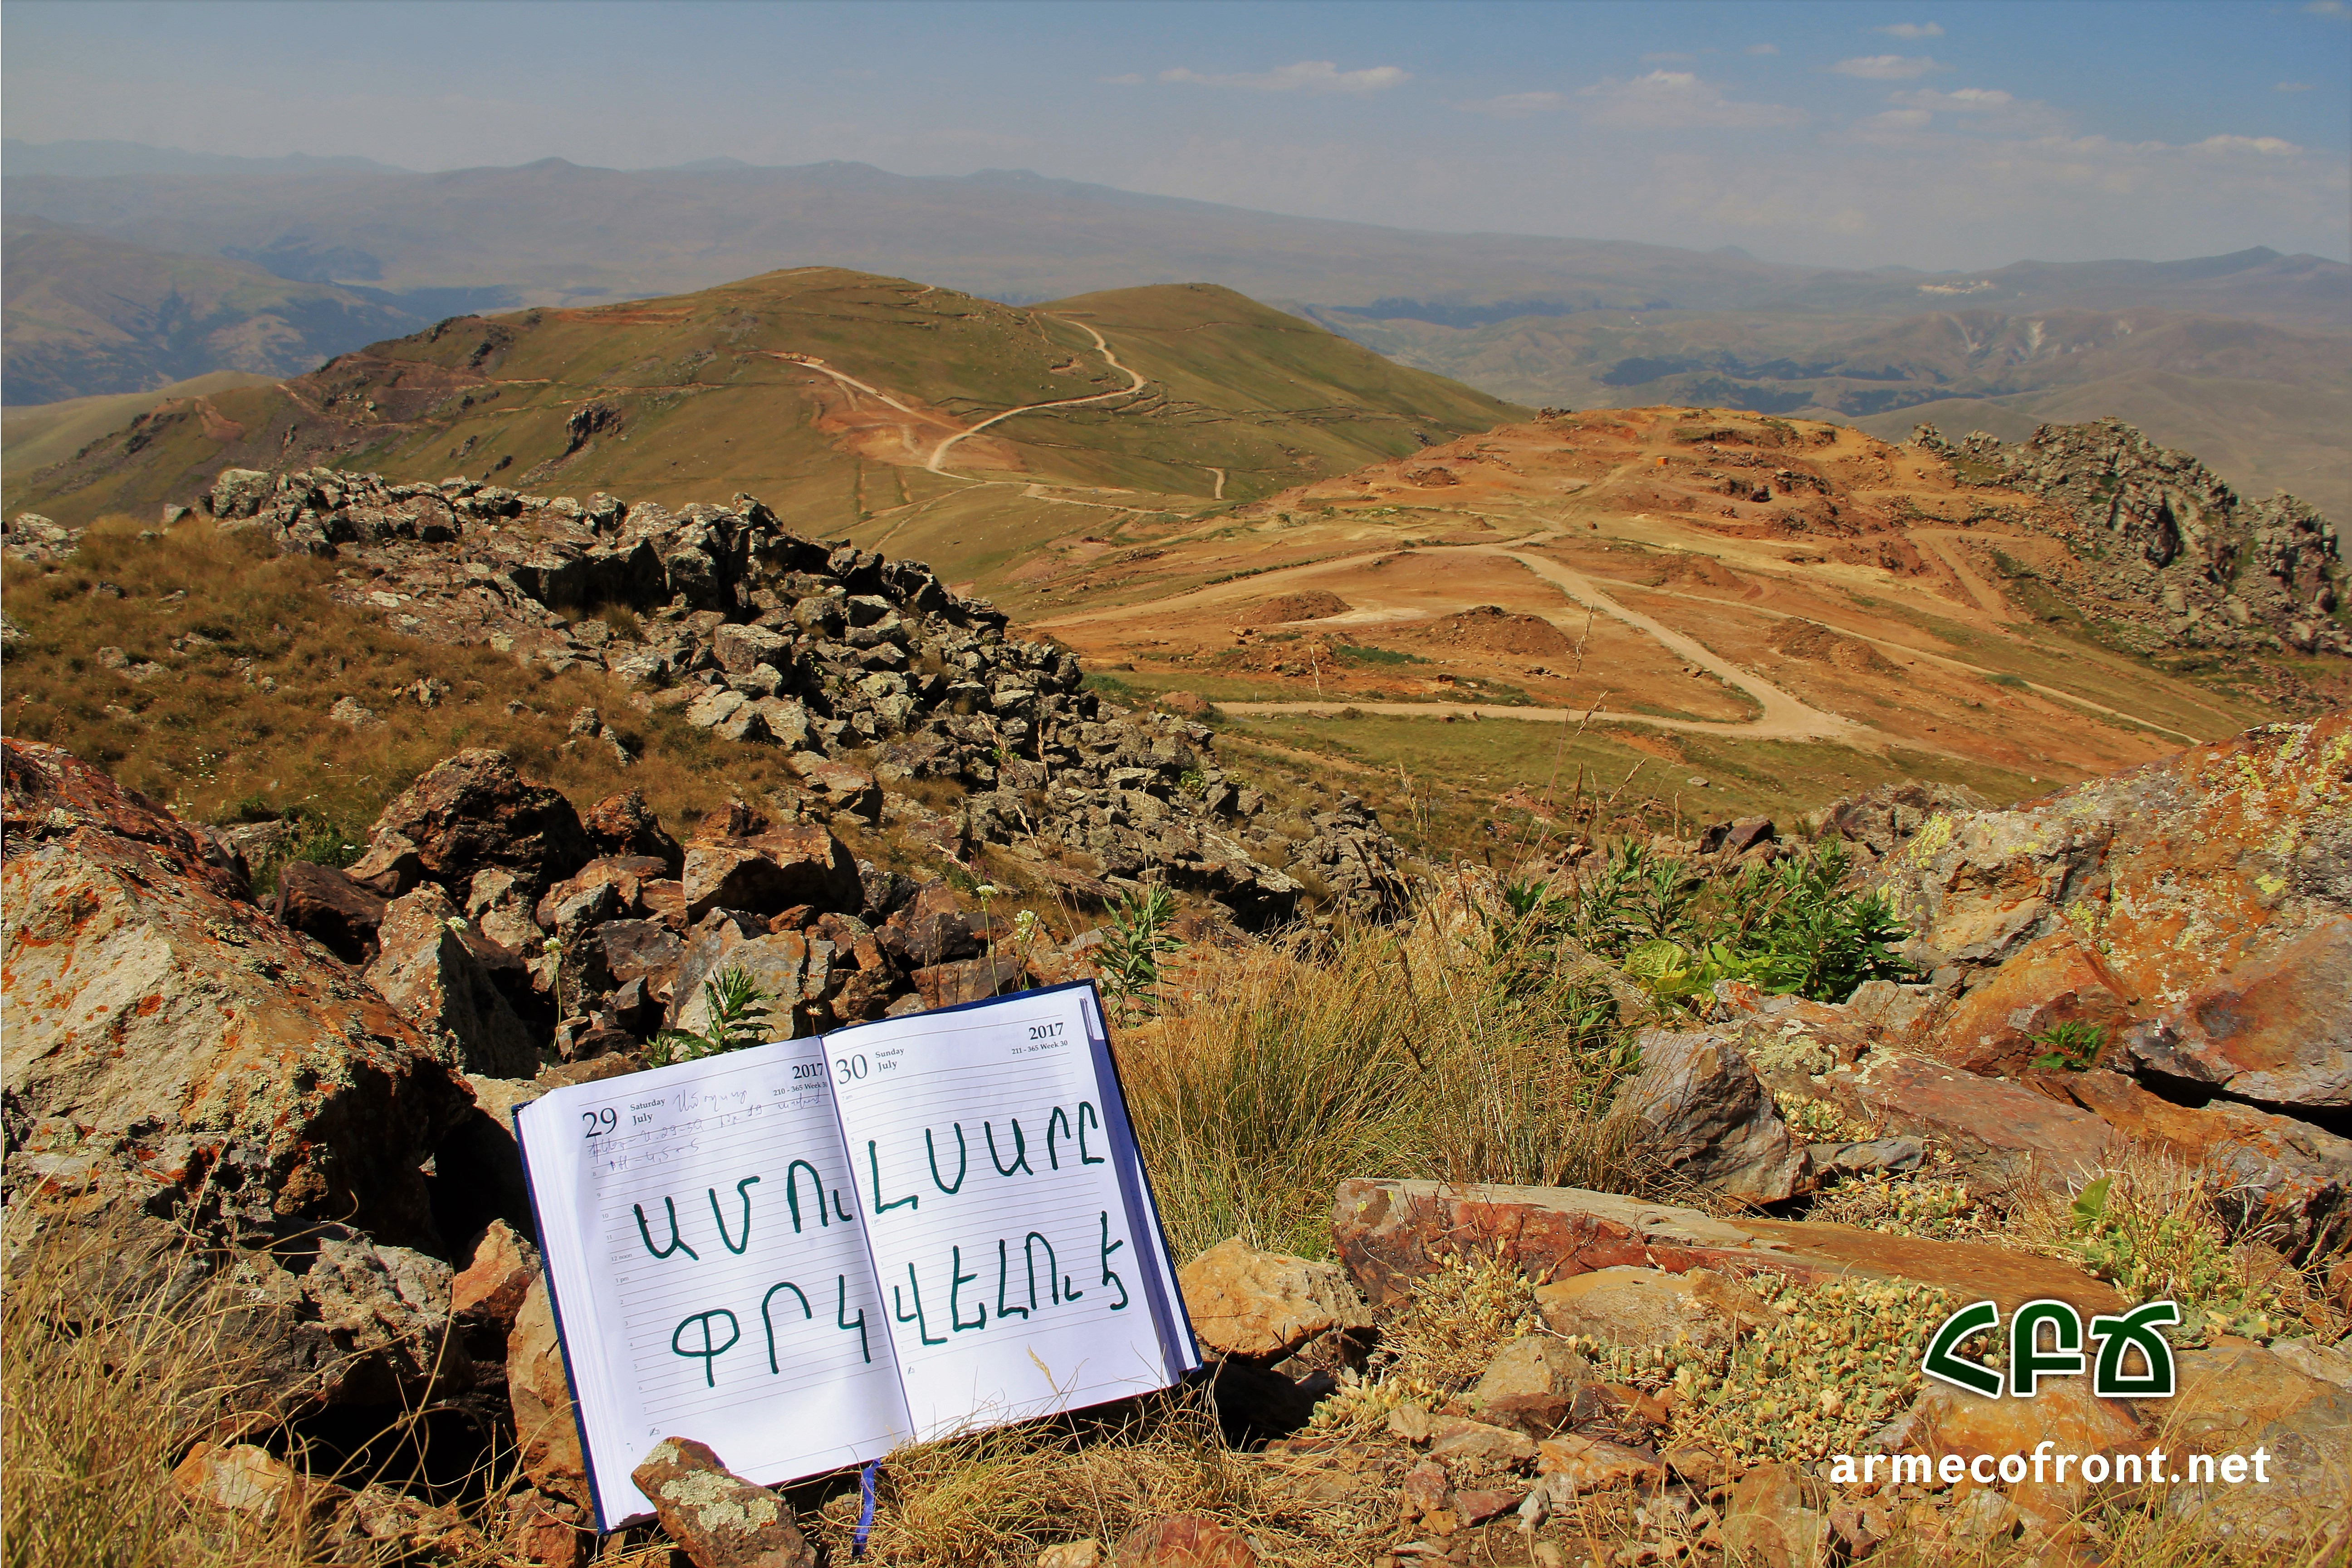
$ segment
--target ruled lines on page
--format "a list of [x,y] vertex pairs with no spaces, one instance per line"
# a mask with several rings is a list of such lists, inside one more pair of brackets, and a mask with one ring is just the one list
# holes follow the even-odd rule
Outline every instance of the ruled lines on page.
[[982,1005],[858,1026],[832,1036],[828,1046],[845,1137],[915,1430],[924,1437],[1160,1388],[1174,1379],[1140,1279],[1157,1248],[1138,1250],[1103,1117],[1104,1090],[1093,1066],[1079,988],[1019,994]]
[[541,1205],[541,1227],[599,1485],[628,1515],[646,1509],[625,1478],[647,1449],[665,1436],[708,1442],[736,1472],[764,1483],[820,1472],[879,1455],[908,1434],[908,1421],[835,1109],[822,1041],[801,1039],[552,1092],[522,1111],[534,1176],[559,1163],[569,1178],[569,1226]]

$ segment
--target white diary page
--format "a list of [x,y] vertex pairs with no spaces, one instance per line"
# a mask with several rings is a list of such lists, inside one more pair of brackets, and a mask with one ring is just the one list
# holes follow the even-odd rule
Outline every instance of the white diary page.
[[1078,984],[839,1030],[826,1041],[843,1130],[913,1426],[922,1439],[1167,1387],[1193,1363],[1191,1338],[1166,1298],[1170,1269],[1119,1114],[1105,1042],[1090,1030],[1092,990]]
[[629,1475],[663,1436],[686,1436],[709,1445],[731,1470],[766,1485],[878,1458],[909,1434],[909,1421],[845,1157],[822,1040],[799,1039],[553,1091],[516,1112],[563,1346],[576,1395],[601,1529],[652,1512]]

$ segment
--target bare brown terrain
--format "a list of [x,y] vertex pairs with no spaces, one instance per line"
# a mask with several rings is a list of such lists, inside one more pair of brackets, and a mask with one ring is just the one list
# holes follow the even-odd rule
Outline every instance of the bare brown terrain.
[[[1182,521],[1137,518],[1076,543],[1045,543],[1013,580],[986,586],[1122,684],[1187,692],[1217,704],[1241,735],[1327,754],[1369,778],[1421,773],[1498,786],[1557,784],[1564,759],[1607,769],[1594,745],[1656,761],[1688,810],[1822,799],[1891,770],[1934,773],[2011,797],[2125,767],[2258,720],[2273,704],[2100,644],[2062,611],[2013,590],[2023,565],[2053,578],[2094,569],[2071,553],[2057,508],[2022,493],[1967,484],[1939,455],[1836,426],[1717,410],[1601,410],[1498,428]],[[2295,690],[2342,700],[2337,658],[2300,661]]]

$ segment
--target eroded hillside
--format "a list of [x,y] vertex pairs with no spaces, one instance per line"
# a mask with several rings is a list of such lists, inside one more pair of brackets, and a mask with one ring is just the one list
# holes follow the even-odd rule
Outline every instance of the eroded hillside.
[[2053,437],[2005,468],[1989,448],[1953,463],[1936,446],[1892,446],[1835,426],[1706,409],[1605,410],[1502,428],[1300,488],[1183,529],[1129,530],[1063,544],[1005,602],[1129,684],[1205,698],[1266,744],[1316,751],[1397,789],[1458,804],[1519,786],[1537,803],[1566,795],[1579,769],[1614,781],[1646,757],[1651,792],[1682,792],[1687,810],[1771,809],[1874,782],[1891,766],[2013,796],[2130,764],[2274,713],[2343,700],[2347,671],[2345,649],[2337,534],[2305,507],[2241,504],[2200,465],[2138,440]]

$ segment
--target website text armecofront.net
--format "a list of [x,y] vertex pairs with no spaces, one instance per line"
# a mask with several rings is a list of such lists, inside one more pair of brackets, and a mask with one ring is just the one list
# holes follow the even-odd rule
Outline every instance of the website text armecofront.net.
[[2012,1485],[2026,1481],[2063,1484],[2075,1479],[2092,1484],[2269,1484],[2271,1454],[2262,1447],[2246,1453],[2179,1455],[2153,1446],[2145,1452],[2063,1452],[2047,1440],[2030,1452],[1972,1455],[1877,1454],[1832,1456],[1829,1479],[1834,1484],[1954,1485],[1967,1479],[1989,1485],[1997,1481]]

